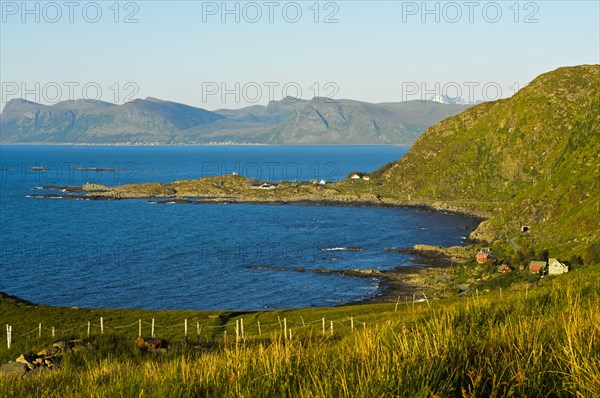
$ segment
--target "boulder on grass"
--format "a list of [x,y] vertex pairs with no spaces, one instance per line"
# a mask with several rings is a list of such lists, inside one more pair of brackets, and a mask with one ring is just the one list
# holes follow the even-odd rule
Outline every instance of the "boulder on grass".
[[29,371],[29,367],[26,364],[17,362],[10,362],[5,364],[0,367],[0,372],[8,376],[15,377],[21,377],[25,375]]
[[167,349],[169,344],[167,340],[163,339],[153,338],[147,338],[139,337],[134,341],[134,345],[138,348],[142,350],[146,350],[153,351],[157,349]]
[[28,378],[33,377],[39,377],[51,371],[51,369],[47,367],[42,366],[32,369],[24,376]]

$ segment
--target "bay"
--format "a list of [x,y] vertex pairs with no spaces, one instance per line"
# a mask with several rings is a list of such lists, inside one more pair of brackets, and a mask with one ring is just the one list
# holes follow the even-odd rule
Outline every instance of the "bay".
[[[378,278],[353,278],[315,272],[320,269],[338,270],[361,269],[385,270],[410,264],[411,256],[386,252],[386,248],[409,247],[417,243],[440,245],[461,245],[464,226],[471,226],[472,220],[457,215],[402,208],[378,208],[283,205],[154,205],[144,200],[105,201],[81,201],[29,198],[29,194],[44,192],[43,187],[49,185],[79,185],[89,182],[111,185],[152,181],[166,182],[235,172],[249,177],[275,181],[340,180],[353,171],[371,171],[388,162],[402,157],[408,148],[371,146],[325,147],[260,146],[105,147],[99,146],[0,146],[0,290],[38,303],[63,306],[168,309],[236,309],[240,310],[338,305],[372,297],[380,292]],[[362,250],[344,250],[352,246]]]

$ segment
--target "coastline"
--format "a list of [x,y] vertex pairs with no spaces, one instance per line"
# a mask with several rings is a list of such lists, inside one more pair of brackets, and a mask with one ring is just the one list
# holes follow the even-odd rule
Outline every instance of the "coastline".
[[[413,265],[395,267],[391,270],[383,271],[375,275],[371,274],[352,271],[323,272],[332,273],[346,277],[361,278],[377,278],[381,281],[376,296],[353,300],[345,303],[318,308],[333,308],[377,304],[411,301],[415,300],[422,301],[425,296],[425,299],[444,299],[433,294],[432,284],[439,283],[436,279],[436,275],[441,275],[450,265],[440,263],[427,265],[419,263],[419,259],[415,259]],[[72,307],[33,302],[27,299],[0,291],[0,300],[18,303],[28,306],[35,307],[60,308],[68,309],[79,308],[89,310],[114,310],[149,311],[189,311],[212,312],[239,312],[267,312],[276,310],[255,309],[257,310],[204,309],[194,310],[177,308],[157,310],[141,308],[81,307]],[[313,307],[291,307],[277,310],[300,309],[309,309]]]
[[58,147],[63,146],[77,147],[81,146],[102,147],[202,147],[206,146],[210,147],[217,146],[254,146],[277,147],[317,147],[321,146],[332,147],[359,147],[363,146],[370,147],[391,147],[410,148],[415,143],[409,144],[372,144],[368,143],[346,144],[327,143],[319,144],[275,144],[253,143],[222,142],[208,143],[175,143],[171,144],[165,143],[80,143],[61,143],[33,142],[27,143],[23,142],[13,143],[0,143],[0,147],[5,146],[54,146]]
[[468,258],[473,255],[474,250],[471,245],[461,246],[442,247],[425,245],[416,245],[412,248],[399,250],[403,253],[416,256],[412,259],[412,265],[397,267],[391,270],[383,271],[377,276],[381,278],[380,292],[375,296],[343,305],[368,304],[374,304],[429,299],[444,299],[439,294],[452,289],[459,290],[447,275],[447,271],[455,264],[460,264]]
[[[468,252],[471,247],[467,246],[438,247],[438,246],[417,245],[410,249],[400,249],[399,252],[414,255],[411,265],[399,266],[393,269],[384,271],[362,270],[343,270],[315,269],[314,272],[352,278],[377,278],[380,282],[377,294],[370,297],[355,299],[348,302],[318,308],[333,308],[376,304],[445,299],[439,293],[449,288],[451,281],[442,276],[452,265],[461,259],[454,256],[448,256],[448,253],[453,251]],[[173,308],[157,310],[153,309],[126,307],[122,308],[102,307],[72,307],[32,302],[27,299],[0,291],[0,300],[11,302],[21,303],[27,306],[70,309],[77,308],[89,310],[171,311],[230,312],[267,312],[275,310],[256,309],[252,310],[236,309],[197,309]],[[313,307],[290,307],[276,310],[301,309],[309,309]]]
[[[60,191],[61,193],[32,194],[27,196],[34,198],[43,198],[81,200],[142,200],[151,201],[155,204],[186,204],[195,205],[210,204],[283,205],[326,206],[349,207],[398,208],[414,209],[420,211],[443,212],[460,216],[471,219],[478,225],[487,219],[488,215],[483,212],[461,208],[442,201],[428,202],[416,200],[410,201],[403,201],[381,196],[376,193],[352,192],[357,198],[340,195],[335,195],[328,198],[324,196],[313,197],[309,194],[302,197],[294,198],[293,196],[268,198],[263,197],[253,198],[235,196],[173,195],[120,192],[116,190],[121,187],[109,187],[90,184],[82,186],[42,186],[42,190],[53,191]],[[287,184],[293,184],[286,182],[280,185]]]
[[[276,189],[256,189],[257,184],[263,182],[234,175],[226,175],[218,177],[206,177],[199,180],[176,181],[171,183],[147,183],[111,187],[94,184],[70,187],[62,186],[43,186],[42,190],[59,192],[28,196],[42,198],[59,198],[75,200],[144,200],[153,204],[234,204],[322,206],[356,207],[405,208],[428,212],[442,212],[459,215],[466,219],[465,234],[472,232],[486,219],[485,215],[472,211],[456,208],[440,201],[425,203],[416,200],[408,202],[372,191],[379,185],[365,181],[344,181],[323,186],[312,183],[276,183]],[[333,307],[353,305],[383,303],[427,298],[437,298],[452,290],[446,276],[441,276],[452,263],[459,263],[471,256],[464,253],[475,250],[467,237],[466,246],[440,247],[418,244],[411,248],[395,249],[400,253],[413,255],[412,264],[384,271],[368,270],[352,270],[336,271],[324,269],[315,272],[332,273],[347,277],[376,278],[381,282],[374,296],[356,299]]]

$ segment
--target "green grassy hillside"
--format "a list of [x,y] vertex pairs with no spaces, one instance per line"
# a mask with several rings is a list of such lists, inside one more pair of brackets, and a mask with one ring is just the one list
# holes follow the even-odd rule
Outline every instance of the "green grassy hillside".
[[[546,278],[524,291],[480,291],[466,297],[440,301],[354,306],[325,309],[304,309],[249,313],[229,312],[161,311],[60,308],[37,306],[0,296],[1,322],[13,325],[14,345],[9,351],[4,344],[0,348],[0,358],[4,362],[23,353],[35,353],[55,341],[79,339],[74,348],[61,354],[58,367],[42,375],[13,378],[0,373],[0,396],[13,397],[41,396],[56,397],[96,396],[100,397],[137,396],[164,397],[263,397],[286,396],[327,397],[497,397],[512,396],[595,397],[600,388],[600,277],[598,265],[582,267],[558,278]],[[141,352],[132,345],[138,334],[138,318],[143,320],[143,336],[149,336],[151,318],[156,320],[156,337],[171,339],[166,353]],[[243,319],[245,339],[235,342],[235,325]],[[184,319],[189,319],[190,341],[184,342]],[[196,343],[196,322],[201,325],[201,344]],[[99,334],[99,316],[104,318],[105,334]],[[42,338],[37,336],[38,323],[44,324]],[[92,321],[91,334],[88,338],[86,324]],[[50,336],[51,326],[56,326],[56,338]],[[325,333],[322,326],[323,317],[326,321]]]
[[[563,68],[541,75],[511,98],[475,106],[430,128],[417,141],[411,150],[395,165],[382,173],[386,191],[408,201],[443,202],[457,209],[482,211],[491,217],[473,233],[472,237],[490,242],[518,237],[516,242],[537,249],[549,249],[552,255],[570,255],[593,245],[599,239],[600,111],[600,64]],[[529,226],[531,233],[526,235],[519,233],[522,225]]]

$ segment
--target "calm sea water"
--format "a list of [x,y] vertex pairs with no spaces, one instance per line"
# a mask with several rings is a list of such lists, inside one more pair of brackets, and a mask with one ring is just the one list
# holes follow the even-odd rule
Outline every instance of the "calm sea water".
[[[338,180],[355,170],[370,171],[403,155],[408,149],[396,147],[296,147],[236,146],[174,147],[0,146],[0,290],[39,303],[65,306],[164,309],[251,309],[337,305],[378,295],[379,280],[313,273],[312,269],[388,269],[409,264],[410,256],[386,253],[385,248],[411,246],[416,243],[443,245],[460,244],[463,233],[459,227],[472,225],[473,221],[455,215],[406,209],[280,205],[153,205],[144,200],[110,201],[82,201],[30,198],[31,193],[42,193],[45,185],[79,185],[90,182],[112,185],[150,181],[163,182],[236,172],[246,176],[272,180]],[[105,168],[116,170],[99,173],[88,168]],[[347,247],[360,247],[360,251],[339,250]],[[35,166],[44,167],[44,171],[30,171]]]

